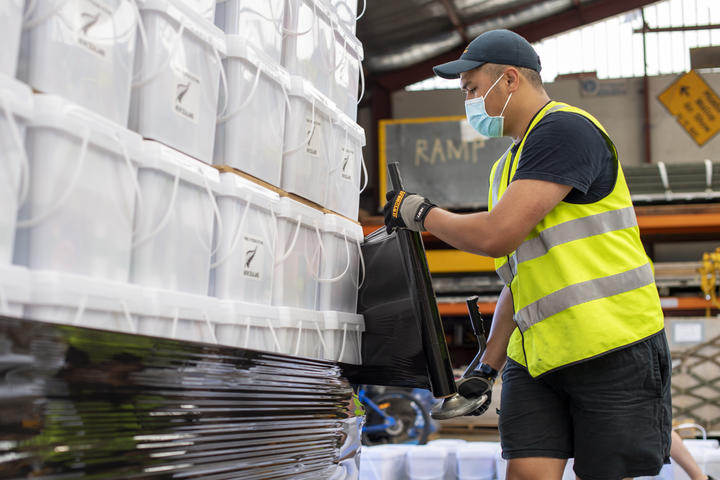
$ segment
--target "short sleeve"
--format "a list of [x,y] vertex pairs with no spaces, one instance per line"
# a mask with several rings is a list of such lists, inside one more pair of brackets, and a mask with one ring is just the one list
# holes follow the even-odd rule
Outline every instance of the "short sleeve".
[[608,193],[607,182],[603,177],[612,171],[612,154],[602,134],[589,120],[577,114],[566,112],[556,112],[545,117],[535,126],[526,140],[517,170],[513,180],[524,179],[535,179],[548,181],[573,187],[575,197],[591,194],[591,187],[595,185],[607,191],[592,193],[594,197],[602,197]]

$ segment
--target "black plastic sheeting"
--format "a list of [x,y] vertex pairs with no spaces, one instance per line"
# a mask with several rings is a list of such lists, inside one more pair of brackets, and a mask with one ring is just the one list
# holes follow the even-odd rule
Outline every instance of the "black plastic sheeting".
[[85,479],[281,479],[344,479],[357,471],[361,417],[355,417],[350,386],[335,363],[276,354],[0,317],[0,478]]

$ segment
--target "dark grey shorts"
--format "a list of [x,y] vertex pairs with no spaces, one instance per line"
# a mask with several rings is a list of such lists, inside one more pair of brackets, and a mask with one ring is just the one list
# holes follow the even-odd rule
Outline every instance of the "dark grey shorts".
[[670,358],[666,337],[663,331],[638,343],[593,359],[563,368],[536,379],[531,378],[525,368],[510,359],[504,369],[499,424],[504,459],[531,457],[575,458],[574,471],[583,480],[618,480],[625,477],[656,475],[669,458],[671,425]]

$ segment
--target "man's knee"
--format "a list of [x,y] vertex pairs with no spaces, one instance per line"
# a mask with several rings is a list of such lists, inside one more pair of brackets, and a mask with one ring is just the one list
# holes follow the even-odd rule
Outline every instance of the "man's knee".
[[568,459],[562,459],[539,457],[529,457],[527,458],[521,458],[511,459],[508,461],[507,480],[561,480]]

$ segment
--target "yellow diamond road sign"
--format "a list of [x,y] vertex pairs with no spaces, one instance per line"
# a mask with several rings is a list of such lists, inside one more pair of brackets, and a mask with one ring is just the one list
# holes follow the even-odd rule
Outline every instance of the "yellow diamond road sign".
[[694,71],[690,71],[679,78],[663,92],[658,96],[659,100],[691,136],[700,147],[720,131],[720,98],[704,80],[701,76]]

